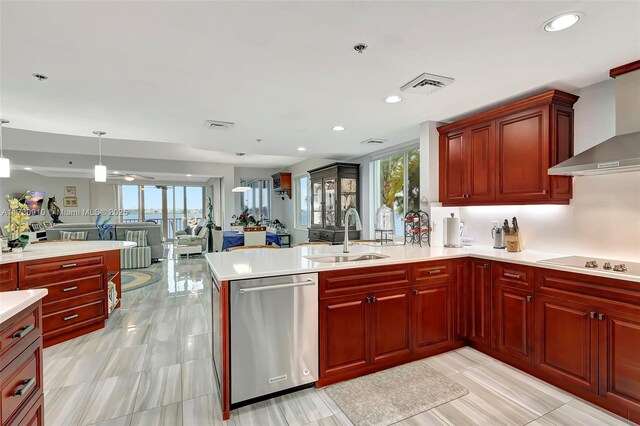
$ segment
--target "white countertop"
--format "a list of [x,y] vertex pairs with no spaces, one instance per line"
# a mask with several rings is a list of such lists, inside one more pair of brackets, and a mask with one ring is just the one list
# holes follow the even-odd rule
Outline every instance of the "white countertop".
[[29,306],[45,297],[48,293],[48,289],[33,289],[29,290],[0,292],[0,325],[18,313]]
[[27,245],[24,251],[20,253],[4,253],[0,254],[0,264],[4,264],[18,262],[64,256],[82,254],[105,251],[118,250],[135,247],[137,243],[126,241],[52,241]]
[[302,246],[291,248],[243,250],[207,254],[206,258],[216,278],[221,281],[295,274],[347,269],[454,258],[471,257],[542,267],[551,269],[624,280],[629,281],[640,282],[640,276],[626,275],[610,271],[585,269],[541,263],[537,261],[568,255],[561,253],[551,253],[526,250],[516,253],[480,246],[462,247],[464,248],[424,247],[410,245],[390,246],[352,245],[349,254],[368,253],[378,253],[390,256],[382,259],[351,262],[333,263],[320,263],[309,260],[304,256],[323,254],[342,254],[343,246],[316,245],[318,246]]

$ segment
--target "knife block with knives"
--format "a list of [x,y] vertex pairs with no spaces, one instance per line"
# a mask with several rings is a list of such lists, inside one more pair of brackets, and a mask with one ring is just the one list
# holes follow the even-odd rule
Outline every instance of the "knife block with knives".
[[506,250],[509,252],[518,252],[522,251],[522,245],[519,226],[517,220],[514,216],[512,222],[512,226],[510,228],[507,220],[504,221],[505,239]]

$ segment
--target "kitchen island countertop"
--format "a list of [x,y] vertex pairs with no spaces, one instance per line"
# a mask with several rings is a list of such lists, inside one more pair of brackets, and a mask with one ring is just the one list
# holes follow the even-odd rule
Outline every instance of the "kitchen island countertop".
[[48,294],[48,289],[30,289],[28,290],[12,291],[0,292],[0,325],[24,309],[42,299]]
[[2,253],[0,256],[0,265],[4,264],[57,257],[99,252],[115,250],[120,250],[128,248],[135,247],[137,243],[126,241],[52,241],[48,242],[42,242],[28,245],[22,253]]
[[207,254],[206,258],[212,272],[217,280],[222,281],[339,270],[447,259],[470,257],[527,265],[551,269],[636,282],[640,282],[640,276],[627,275],[611,271],[584,269],[538,262],[542,260],[566,256],[566,254],[542,252],[527,250],[515,253],[486,246],[473,246],[460,248],[424,247],[409,245],[384,246],[363,244],[351,246],[350,255],[376,253],[389,256],[381,259],[332,263],[321,263],[310,260],[305,256],[328,255],[343,255],[343,245],[326,246],[322,245],[312,245],[281,249],[238,250],[230,252],[212,253]]

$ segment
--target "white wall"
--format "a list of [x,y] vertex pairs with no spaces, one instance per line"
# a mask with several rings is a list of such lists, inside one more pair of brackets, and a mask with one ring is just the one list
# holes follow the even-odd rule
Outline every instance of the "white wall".
[[[491,244],[491,221],[509,219],[516,215],[523,234],[525,249],[636,261],[640,261],[640,172],[614,174],[574,178],[574,194],[570,205],[508,206],[464,207],[459,210],[468,235],[475,237],[477,244]],[[581,89],[577,94],[581,97],[575,106],[575,150],[576,154],[615,135],[615,86],[612,80],[607,81]]]
[[[57,203],[60,208],[63,212],[60,218],[63,222],[70,223],[74,223],[91,222],[96,216],[82,215],[83,211],[92,209],[91,183],[91,179],[65,178],[51,178],[42,176],[31,172],[18,170],[12,170],[10,179],[0,179],[0,192],[1,196],[0,203],[0,211],[4,211],[7,207],[6,202],[5,195],[11,195],[15,193],[23,193],[28,190],[45,192],[45,196],[43,207],[46,210],[48,198],[55,195]],[[78,204],[78,208],[63,208],[64,186],[75,186]],[[30,218],[30,222],[39,221],[50,221],[51,219],[47,212],[46,216],[34,216]],[[9,218],[5,215],[0,215],[0,223],[4,226],[7,222]]]

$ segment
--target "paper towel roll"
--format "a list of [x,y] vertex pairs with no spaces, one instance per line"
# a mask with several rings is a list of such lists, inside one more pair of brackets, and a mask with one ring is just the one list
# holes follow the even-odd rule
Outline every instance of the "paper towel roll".
[[460,230],[460,218],[453,217],[453,213],[451,217],[445,218],[444,221],[445,234],[444,235],[444,247],[462,247],[461,241]]

